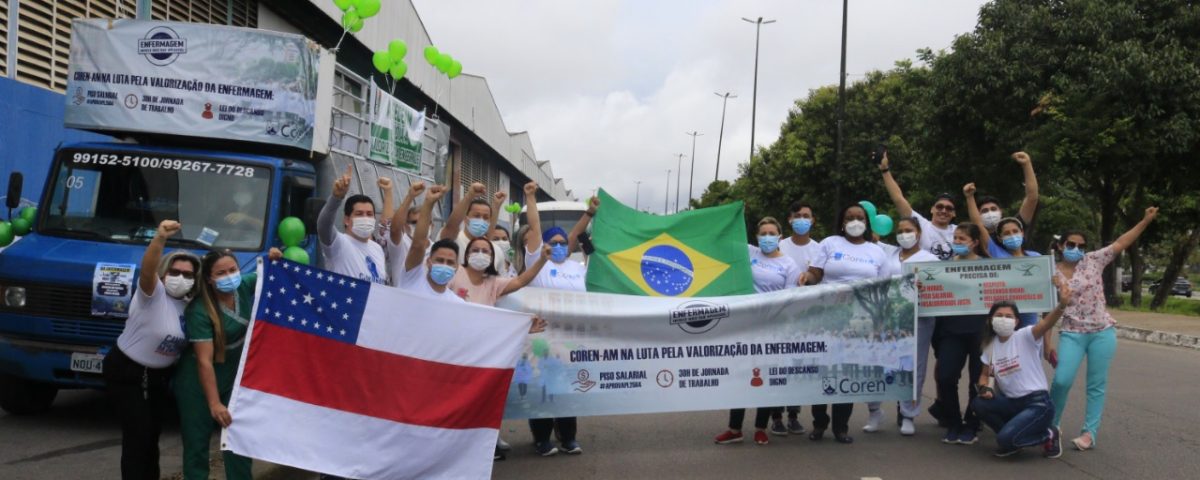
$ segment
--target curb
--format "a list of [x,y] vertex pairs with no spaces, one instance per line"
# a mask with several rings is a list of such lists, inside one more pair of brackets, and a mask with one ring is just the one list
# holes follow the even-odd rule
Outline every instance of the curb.
[[1149,343],[1162,345],[1200,350],[1200,337],[1196,336],[1183,334],[1164,332],[1139,328],[1117,325],[1116,330],[1118,338],[1122,338]]

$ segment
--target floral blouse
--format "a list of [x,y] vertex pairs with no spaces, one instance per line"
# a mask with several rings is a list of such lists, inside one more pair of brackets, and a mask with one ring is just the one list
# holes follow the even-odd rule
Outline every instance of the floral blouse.
[[[1103,288],[1103,272],[1107,265],[1113,261],[1117,254],[1111,245],[1099,250],[1088,252],[1077,264],[1068,285],[1075,296],[1075,302],[1065,309],[1060,323],[1062,331],[1076,333],[1090,333],[1102,331],[1115,325],[1115,321],[1107,310]],[[1059,270],[1056,263],[1054,275],[1060,280],[1065,280],[1065,276]]]

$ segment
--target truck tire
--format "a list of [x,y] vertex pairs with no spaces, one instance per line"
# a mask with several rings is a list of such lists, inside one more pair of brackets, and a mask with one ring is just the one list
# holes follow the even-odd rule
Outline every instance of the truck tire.
[[9,375],[0,375],[0,408],[11,415],[28,415],[42,413],[50,409],[59,389],[51,385],[20,378]]

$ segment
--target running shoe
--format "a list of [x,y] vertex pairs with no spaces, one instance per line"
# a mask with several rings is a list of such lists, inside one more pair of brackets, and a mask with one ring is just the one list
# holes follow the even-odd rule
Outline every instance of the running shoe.
[[876,410],[870,411],[868,421],[866,425],[861,429],[865,432],[870,433],[879,432],[883,419],[883,414],[881,408]]
[[573,441],[564,442],[561,444],[559,450],[566,454],[570,454],[575,455],[583,453],[583,451],[581,447],[577,441],[571,440]]
[[743,433],[730,431],[727,431],[715,437],[714,442],[717,444],[722,444],[739,443],[743,441],[744,439]]
[[957,444],[960,434],[960,426],[953,426],[948,428],[946,433],[942,439],[942,443],[949,444]]
[[787,436],[789,433],[788,428],[784,424],[782,420],[776,420],[778,421],[773,421],[770,430],[770,434],[778,436]]
[[558,453],[558,449],[553,446],[553,444],[548,441],[546,442],[540,442],[535,444],[536,451],[540,456],[547,457],[556,455]]
[[788,421],[787,428],[789,433],[797,435],[802,435],[807,432],[801,423],[797,418],[790,418]]
[[969,426],[961,428],[957,443],[963,445],[972,445],[978,442],[977,429]]
[[754,440],[756,444],[761,445],[766,445],[770,442],[766,432],[761,430],[757,430],[754,435]]
[[1050,436],[1043,446],[1043,456],[1047,458],[1058,458],[1062,456],[1062,448],[1061,433],[1058,427],[1051,426],[1049,429]]

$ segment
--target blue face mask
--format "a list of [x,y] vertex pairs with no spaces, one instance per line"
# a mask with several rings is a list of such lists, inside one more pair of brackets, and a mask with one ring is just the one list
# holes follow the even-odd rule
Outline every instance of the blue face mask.
[[565,245],[557,244],[551,246],[551,253],[550,257],[553,262],[557,263],[561,263],[567,259],[569,255],[568,247]]
[[1077,248],[1068,248],[1063,250],[1063,258],[1068,262],[1072,263],[1076,263],[1083,259],[1084,255],[1085,255],[1084,251],[1076,247]]
[[1013,236],[1006,237],[1001,240],[1006,249],[1013,251],[1018,251],[1023,244],[1023,235],[1011,235]]
[[807,234],[810,230],[812,226],[812,220],[805,218],[798,218],[791,221],[791,226],[795,234],[799,235],[803,235]]
[[778,250],[779,242],[779,237],[772,235],[762,235],[757,237],[759,247],[762,252],[766,254],[770,254]]
[[468,231],[472,237],[479,237],[483,236],[488,232],[489,222],[485,220],[476,218],[468,219]]
[[449,283],[449,282],[454,276],[456,269],[455,267],[439,264],[434,264],[430,269],[430,277],[436,284],[444,286]]
[[235,272],[215,280],[214,285],[217,290],[224,293],[230,293],[236,290],[240,286],[242,278],[240,274]]
[[959,256],[964,256],[968,254],[970,250],[969,250],[968,246],[960,244],[954,243],[956,244],[952,244],[952,248],[954,255]]

